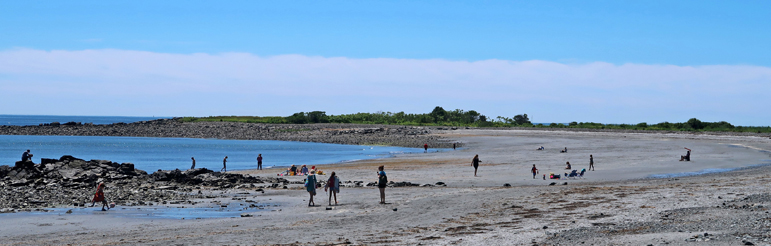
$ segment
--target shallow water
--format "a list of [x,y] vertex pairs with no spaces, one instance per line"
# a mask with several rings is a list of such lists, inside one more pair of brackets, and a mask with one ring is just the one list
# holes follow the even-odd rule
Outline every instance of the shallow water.
[[[152,206],[124,207],[120,206],[106,211],[101,211],[101,206],[81,208],[49,208],[38,211],[10,213],[0,214],[0,218],[12,216],[39,216],[44,215],[49,216],[53,215],[66,216],[89,215],[101,215],[127,218],[150,219],[199,219],[218,218],[241,217],[241,214],[250,214],[258,217],[260,213],[273,211],[279,208],[279,204],[269,203],[254,203],[259,207],[237,206],[229,206],[225,208],[219,207],[212,208],[204,207],[178,207]],[[71,214],[65,213],[69,210],[73,210]]]
[[257,140],[232,140],[177,138],[117,137],[93,136],[38,136],[16,135],[0,135],[0,165],[12,165],[21,158],[22,153],[27,149],[32,150],[34,162],[39,163],[41,158],[59,158],[64,155],[69,155],[86,160],[95,159],[108,160],[120,163],[134,163],[136,168],[151,172],[160,169],[168,170],[173,169],[185,170],[191,167],[191,157],[195,157],[197,169],[203,167],[217,171],[221,169],[224,157],[228,155],[227,170],[255,169],[257,165],[256,158],[258,154],[262,154],[264,168],[289,166],[293,164],[300,165],[313,165],[338,163],[359,160],[391,157],[397,154],[418,153],[424,151],[419,148],[412,148],[381,146],[366,146],[301,142]]
[[713,168],[705,169],[693,172],[667,173],[669,174],[657,174],[649,175],[648,178],[675,178],[688,176],[692,176],[708,174],[727,172],[746,169],[771,165],[771,160],[762,160],[768,163],[752,165],[742,167],[730,168]]

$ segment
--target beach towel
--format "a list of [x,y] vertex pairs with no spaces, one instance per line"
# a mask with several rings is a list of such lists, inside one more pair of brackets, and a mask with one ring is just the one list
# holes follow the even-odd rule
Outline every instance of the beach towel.
[[309,175],[307,179],[306,180],[306,190],[312,194],[316,195],[315,194],[315,192],[317,183],[315,175]]

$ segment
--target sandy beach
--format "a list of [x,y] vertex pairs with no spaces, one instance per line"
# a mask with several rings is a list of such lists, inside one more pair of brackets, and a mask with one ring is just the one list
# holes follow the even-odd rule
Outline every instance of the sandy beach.
[[[102,212],[95,208],[75,208],[72,214],[61,212],[0,214],[0,245],[51,244],[96,245],[110,244],[195,245],[527,245],[680,245],[695,241],[710,245],[771,245],[771,217],[766,210],[771,203],[767,184],[771,177],[771,140],[767,137],[708,135],[673,133],[640,133],[467,129],[431,132],[438,138],[464,143],[461,149],[429,149],[429,153],[407,154],[389,158],[330,165],[323,167],[326,172],[335,171],[344,183],[351,181],[376,182],[376,166],[384,165],[390,181],[415,183],[422,186],[386,188],[386,205],[379,204],[378,190],[373,187],[343,187],[338,197],[339,205],[327,207],[327,195],[321,190],[314,200],[318,206],[307,207],[308,197],[301,184],[304,177],[284,177],[292,183],[286,188],[208,190],[228,197],[196,199],[196,204],[171,204],[142,207],[142,211],[170,207],[202,208],[220,206],[241,209],[234,212],[249,217],[196,218],[195,214],[181,219],[138,217],[126,213],[136,207],[118,207],[112,211]],[[588,168],[590,154],[594,155],[595,171],[588,171],[581,179],[542,180],[543,173],[566,173],[565,163],[569,161],[574,169]],[[254,176],[275,176],[279,169],[239,171]],[[477,153],[481,160],[478,177],[474,177],[470,159]],[[684,146],[693,149],[691,162],[682,162],[677,159],[686,152]],[[529,170],[534,163],[541,172],[535,180]],[[327,179],[328,175],[319,175],[319,180]],[[569,152],[559,153],[566,146]]]

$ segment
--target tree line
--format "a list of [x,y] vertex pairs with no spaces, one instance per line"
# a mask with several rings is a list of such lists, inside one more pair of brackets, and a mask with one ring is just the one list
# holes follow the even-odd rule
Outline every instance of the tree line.
[[589,122],[573,122],[567,123],[533,124],[527,114],[521,114],[510,117],[498,116],[494,118],[490,118],[474,110],[464,110],[460,109],[450,110],[437,106],[430,113],[416,114],[402,112],[386,112],[327,115],[325,111],[298,112],[286,117],[278,116],[267,117],[251,116],[220,116],[198,117],[184,117],[179,120],[183,122],[208,121],[222,121],[256,123],[289,124],[336,123],[373,124],[404,125],[437,126],[501,127],[569,128],[602,129],[647,130],[688,131],[718,131],[741,132],[753,132],[762,133],[771,132],[771,127],[765,126],[735,126],[725,121],[715,122],[705,122],[692,118],[685,122],[674,123],[664,122],[653,124],[644,123],[632,124],[608,124]]

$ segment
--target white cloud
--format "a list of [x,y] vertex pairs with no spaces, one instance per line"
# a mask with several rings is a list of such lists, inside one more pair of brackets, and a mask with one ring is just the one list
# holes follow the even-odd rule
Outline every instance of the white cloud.
[[566,64],[547,61],[510,61],[502,60],[464,61],[399,59],[385,58],[358,59],[341,57],[313,57],[298,55],[263,57],[245,53],[199,54],[174,54],[121,50],[48,51],[29,49],[0,51],[0,103],[4,113],[21,114],[156,115],[287,115],[297,111],[322,110],[337,114],[341,113],[386,111],[428,112],[437,105],[450,109],[473,109],[492,116],[528,113],[537,121],[594,121],[598,122],[683,121],[695,117],[705,120],[719,120],[752,125],[769,125],[771,117],[765,107],[771,103],[771,68],[743,65],[688,66],[604,63]]

